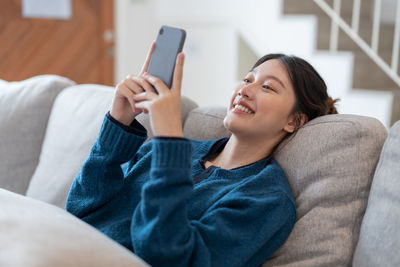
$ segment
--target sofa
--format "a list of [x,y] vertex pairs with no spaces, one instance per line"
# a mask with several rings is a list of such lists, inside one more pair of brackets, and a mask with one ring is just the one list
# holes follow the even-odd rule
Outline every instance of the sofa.
[[[66,78],[54,75],[44,75],[17,82],[0,81],[0,266],[148,266],[144,261],[94,228],[65,211],[64,207],[69,188],[96,139],[104,116],[111,106],[114,88],[95,84],[77,84]],[[400,171],[400,121],[387,130],[377,119],[363,116],[340,114],[320,117],[310,121],[297,132],[278,146],[275,157],[285,172],[296,202],[297,216],[294,228],[283,246],[266,261],[263,266],[400,266]],[[182,119],[184,135],[188,138],[206,140],[230,135],[222,123],[226,111],[226,107],[210,106],[200,107],[188,97],[182,96]],[[148,115],[142,114],[137,118],[149,131],[149,143],[152,138]]]

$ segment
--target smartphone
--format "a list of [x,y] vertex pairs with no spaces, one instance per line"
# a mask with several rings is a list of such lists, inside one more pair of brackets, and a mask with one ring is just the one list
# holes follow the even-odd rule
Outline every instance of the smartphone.
[[147,72],[156,77],[160,79],[170,88],[171,88],[176,59],[177,55],[182,51],[184,43],[186,36],[185,30],[177,28],[167,26],[163,25],[159,30],[155,44],[155,47],[152,54]]

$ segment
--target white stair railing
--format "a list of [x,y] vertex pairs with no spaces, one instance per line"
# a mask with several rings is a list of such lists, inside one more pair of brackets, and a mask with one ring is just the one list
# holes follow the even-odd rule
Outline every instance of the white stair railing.
[[396,14],[393,43],[391,62],[391,66],[382,59],[378,54],[379,33],[381,6],[383,0],[375,0],[374,7],[373,23],[371,44],[370,45],[362,39],[358,33],[360,12],[361,5],[360,0],[354,0],[352,16],[352,25],[350,26],[340,15],[341,0],[334,0],[333,4],[333,8],[328,5],[325,0],[313,0],[332,20],[331,28],[330,47],[330,51],[336,51],[338,46],[338,41],[339,27],[376,63],[400,88],[400,76],[398,73],[398,65],[400,38],[400,0],[397,1]]

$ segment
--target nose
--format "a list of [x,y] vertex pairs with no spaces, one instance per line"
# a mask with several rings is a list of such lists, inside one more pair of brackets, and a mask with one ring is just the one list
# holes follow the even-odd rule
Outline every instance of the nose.
[[244,86],[239,90],[238,95],[243,97],[250,98],[251,98],[252,94],[253,93],[251,89],[251,85],[246,85]]

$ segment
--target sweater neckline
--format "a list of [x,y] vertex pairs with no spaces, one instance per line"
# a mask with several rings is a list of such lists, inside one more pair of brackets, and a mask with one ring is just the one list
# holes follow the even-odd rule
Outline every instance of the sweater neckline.
[[241,173],[247,174],[253,173],[257,173],[266,167],[270,162],[273,156],[268,156],[257,161],[246,165],[241,166],[231,169],[227,169],[221,168],[217,166],[211,165],[206,169],[204,166],[205,161],[210,158],[216,153],[220,152],[225,146],[229,139],[229,137],[225,137],[217,139],[210,140],[207,147],[201,155],[199,155],[200,157],[196,159],[193,167],[196,175],[197,174],[205,171],[214,172],[214,174],[218,176],[220,175],[224,176],[227,174],[231,174],[235,173],[235,174],[240,176]]

